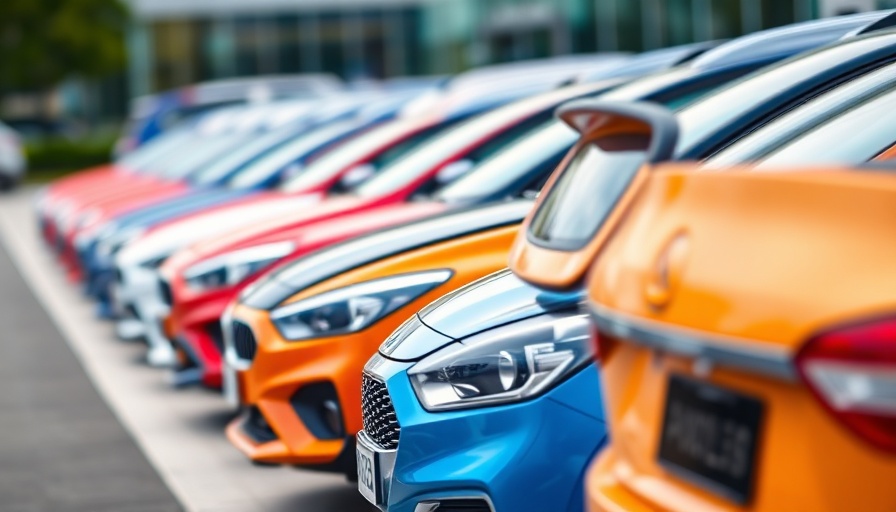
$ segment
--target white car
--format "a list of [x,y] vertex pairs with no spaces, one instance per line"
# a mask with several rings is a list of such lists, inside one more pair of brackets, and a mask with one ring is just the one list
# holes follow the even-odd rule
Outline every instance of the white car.
[[21,140],[16,132],[4,124],[0,122],[0,190],[6,190],[14,188],[21,180],[25,173],[26,169],[26,160]]

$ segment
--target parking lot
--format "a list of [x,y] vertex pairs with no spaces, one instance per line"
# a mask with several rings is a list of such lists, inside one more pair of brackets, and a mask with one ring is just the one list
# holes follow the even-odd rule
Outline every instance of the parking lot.
[[216,393],[199,388],[175,391],[165,381],[166,373],[151,369],[140,360],[146,349],[136,344],[115,340],[111,325],[95,320],[91,303],[81,297],[39,241],[31,212],[33,189],[25,189],[0,199],[0,279],[2,334],[0,349],[0,382],[6,391],[0,399],[4,412],[0,420],[5,435],[0,440],[0,493],[4,511],[254,511],[306,510],[344,512],[369,510],[362,497],[343,477],[280,467],[256,467],[225,440],[223,429],[233,413]]

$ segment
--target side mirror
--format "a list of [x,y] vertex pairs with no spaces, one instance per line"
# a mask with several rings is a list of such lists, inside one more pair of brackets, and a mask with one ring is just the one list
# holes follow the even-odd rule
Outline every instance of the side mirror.
[[373,164],[365,163],[353,167],[343,174],[342,178],[340,180],[340,185],[346,190],[350,190],[371,178],[376,172],[376,168]]
[[446,164],[438,171],[435,178],[440,185],[446,185],[456,180],[469,172],[475,165],[473,161],[468,159],[463,159]]

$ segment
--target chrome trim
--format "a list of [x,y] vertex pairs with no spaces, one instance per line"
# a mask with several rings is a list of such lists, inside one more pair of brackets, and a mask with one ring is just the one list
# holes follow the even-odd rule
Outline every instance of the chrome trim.
[[441,505],[452,501],[465,500],[481,500],[485,502],[491,512],[495,512],[495,508],[494,504],[489,496],[484,494],[460,494],[458,495],[452,495],[441,498],[437,496],[428,497],[418,503],[415,508],[415,512],[428,509],[421,509],[421,506],[425,507],[435,505],[435,508],[429,509],[437,512]]
[[[380,488],[382,503],[383,506],[388,506],[391,487],[397,453],[397,449],[393,450],[388,450],[383,448],[374,441],[362,430],[356,436],[356,441],[359,445],[363,445],[367,450],[377,454],[377,460],[380,466],[382,487]],[[376,505],[378,509],[380,505]]]
[[590,313],[599,331],[607,333],[615,337],[661,351],[710,362],[717,365],[741,369],[789,381],[797,381],[798,375],[793,363],[791,351],[785,348],[757,347],[754,342],[748,339],[706,333],[695,330],[673,326],[650,320],[632,317],[589,302]]

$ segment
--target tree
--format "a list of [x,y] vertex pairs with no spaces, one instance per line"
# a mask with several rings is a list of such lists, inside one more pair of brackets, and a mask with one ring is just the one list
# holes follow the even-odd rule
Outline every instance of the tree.
[[13,90],[43,92],[70,76],[89,78],[103,77],[123,69],[126,59],[124,36],[128,20],[128,9],[121,0],[0,0],[0,93]]

